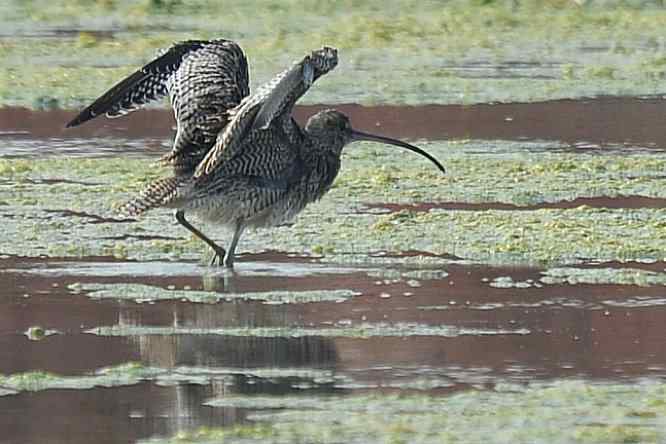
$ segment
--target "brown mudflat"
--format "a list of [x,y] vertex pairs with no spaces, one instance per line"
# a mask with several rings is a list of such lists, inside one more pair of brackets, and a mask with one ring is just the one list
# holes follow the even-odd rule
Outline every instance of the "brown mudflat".
[[469,211],[498,210],[512,211],[517,210],[531,211],[541,209],[569,209],[584,206],[596,208],[610,208],[614,209],[623,208],[629,209],[642,208],[666,208],[666,199],[641,196],[620,196],[614,197],[600,196],[598,197],[582,197],[571,200],[552,202],[546,202],[535,205],[519,205],[497,202],[476,203],[462,202],[446,202],[414,204],[394,204],[390,203],[380,204],[368,204],[367,207],[373,209],[385,209],[390,212],[407,211],[429,211],[433,209]]

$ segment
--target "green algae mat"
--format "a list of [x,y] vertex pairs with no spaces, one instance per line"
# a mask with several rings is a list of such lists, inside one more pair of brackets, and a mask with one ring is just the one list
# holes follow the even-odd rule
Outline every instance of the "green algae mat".
[[256,442],[288,443],[295,442],[330,443],[547,443],[657,443],[666,438],[664,430],[664,387],[658,384],[637,385],[592,385],[570,381],[552,384],[536,384],[526,387],[510,386],[487,392],[467,392],[444,398],[413,396],[368,396],[311,400],[295,398],[222,398],[208,402],[213,406],[237,406],[260,411],[252,417],[258,425],[219,430],[211,429],[181,434],[173,439],[144,441],[148,443],[207,442],[251,443]]
[[[258,253],[267,249],[305,254],[322,261],[342,263],[389,263],[442,264],[454,259],[483,264],[562,265],[594,260],[609,261],[664,260],[666,249],[666,211],[661,206],[636,208],[609,208],[584,205],[561,209],[556,206],[580,198],[612,198],[629,200],[634,197],[666,199],[666,160],[661,154],[638,151],[610,151],[601,156],[561,151],[558,144],[543,144],[538,151],[522,150],[520,142],[419,142],[445,164],[449,172],[444,176],[416,157],[394,150],[377,148],[365,143],[347,148],[341,174],[332,191],[298,217],[292,226],[247,233],[240,245],[240,252]],[[0,238],[4,254],[61,257],[107,256],[140,260],[201,260],[206,248],[176,225],[169,210],[157,210],[136,221],[119,216],[115,209],[148,181],[168,172],[154,167],[151,158],[91,158],[0,159],[0,214],[5,222]],[[218,227],[209,226],[203,230],[224,241],[229,235]],[[475,204],[468,210],[447,210],[449,203]],[[421,254],[398,259],[393,255],[418,250]],[[491,209],[495,203],[512,204],[511,209]],[[418,202],[430,203],[431,208],[419,209]]]
[[[632,383],[591,383],[575,379],[515,384],[497,384],[494,388],[481,391],[471,390],[442,397],[427,396],[411,391],[389,394],[314,395],[310,394],[282,396],[229,394],[205,400],[204,404],[214,409],[237,409],[247,412],[244,423],[220,428],[202,428],[181,432],[169,438],[156,437],[139,441],[145,444],[180,443],[389,443],[474,443],[479,442],[512,443],[659,443],[666,439],[666,385],[651,379]],[[310,377],[328,381],[331,377],[324,371],[296,369],[270,373],[248,369],[221,369],[217,371],[189,368],[166,370],[129,363],[115,367],[101,369],[90,375],[76,377],[34,372],[0,377],[0,396],[11,397],[23,392],[101,387],[119,387],[149,381],[162,386],[182,384],[207,384],[213,381],[223,381],[242,373],[261,377]]]
[[663,95],[663,80],[666,73],[663,27],[666,11],[659,2],[639,1],[620,2],[604,1],[577,2],[561,0],[491,1],[458,0],[447,2],[411,0],[334,1],[304,0],[285,2],[262,0],[258,2],[198,0],[194,1],[118,0],[33,1],[7,0],[0,7],[0,106],[79,108],[101,94],[117,81],[154,57],[157,50],[182,39],[226,37],[240,42],[250,57],[253,83],[262,83],[310,50],[327,44],[340,48],[341,65],[307,94],[304,102],[317,103],[410,104],[439,103],[519,102],[605,95]]
[[[297,397],[283,398],[258,397],[220,398],[207,402],[214,407],[242,407],[259,412],[251,417],[259,426],[220,431],[224,442],[398,443],[578,443],[592,442],[615,443],[657,443],[666,438],[664,400],[666,393],[661,383],[650,383],[633,385],[611,384],[590,385],[579,381],[564,381],[544,384],[536,383],[527,386],[503,385],[493,390],[481,392],[471,391],[440,398],[408,395],[381,396],[375,395],[344,398],[301,399]],[[174,440],[148,442],[214,442],[216,430],[181,435]]]

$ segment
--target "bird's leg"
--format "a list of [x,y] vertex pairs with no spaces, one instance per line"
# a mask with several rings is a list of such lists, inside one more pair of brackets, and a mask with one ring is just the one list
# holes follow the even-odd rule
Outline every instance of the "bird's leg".
[[231,244],[224,257],[224,266],[228,268],[233,268],[234,256],[236,247],[243,231],[245,227],[244,221],[241,219],[237,219],[235,229]]
[[223,258],[225,257],[226,253],[226,252],[223,248],[218,246],[219,250],[216,249],[213,258],[209,261],[209,266],[221,266],[223,262]]
[[227,255],[225,249],[221,247],[188,222],[185,218],[184,210],[176,210],[175,216],[178,222],[197,237],[203,241],[213,249],[215,253],[210,265],[214,265],[216,263],[221,263],[223,259]]

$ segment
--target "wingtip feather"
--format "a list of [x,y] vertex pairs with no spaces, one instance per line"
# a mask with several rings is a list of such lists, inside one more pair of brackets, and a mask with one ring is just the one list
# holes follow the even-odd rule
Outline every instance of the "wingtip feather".
[[82,122],[79,115],[66,124],[65,127],[66,128],[71,128],[80,125]]

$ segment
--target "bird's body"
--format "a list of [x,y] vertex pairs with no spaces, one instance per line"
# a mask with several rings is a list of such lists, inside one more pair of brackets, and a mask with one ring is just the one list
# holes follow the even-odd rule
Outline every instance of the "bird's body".
[[228,225],[241,218],[247,226],[266,227],[279,225],[289,221],[309,203],[321,198],[330,188],[339,170],[340,164],[339,158],[323,155],[305,134],[291,140],[279,129],[271,132],[256,131],[244,140],[239,155],[222,164],[213,176],[197,185],[186,185],[182,192],[182,198],[176,198],[176,206],[197,213],[211,221]]
[[[125,205],[125,212],[135,216],[155,207],[175,208],[178,221],[214,249],[217,257],[230,267],[237,242],[245,227],[270,227],[288,222],[310,203],[319,199],[330,189],[340,169],[342,147],[355,140],[371,140],[399,145],[429,158],[443,171],[439,163],[422,150],[402,142],[352,130],[348,117],[334,110],[323,111],[312,117],[303,129],[290,116],[293,106],[315,81],[337,66],[337,50],[327,47],[314,51],[249,96],[247,61],[241,49],[235,43],[225,40],[181,42],[173,46],[161,56],[118,84],[74,119],[68,126],[80,124],[102,113],[112,116],[122,114],[169,93],[178,125],[174,148],[162,159],[173,166],[173,176],[150,183],[139,196]],[[183,215],[191,212],[210,221],[234,228],[234,235],[229,251],[224,250],[191,225]]]

